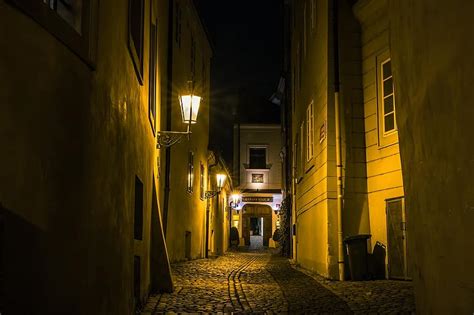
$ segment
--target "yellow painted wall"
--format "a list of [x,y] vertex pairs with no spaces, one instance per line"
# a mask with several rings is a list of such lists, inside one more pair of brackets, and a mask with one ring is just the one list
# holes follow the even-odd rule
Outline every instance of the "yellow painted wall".
[[[191,35],[196,44],[194,87],[194,94],[202,96],[197,123],[192,126],[192,134],[189,142],[185,139],[171,148],[171,168],[170,193],[166,236],[170,261],[179,261],[185,259],[185,239],[186,231],[191,232],[191,259],[204,257],[206,201],[200,198],[199,183],[200,162],[207,167],[209,132],[209,117],[210,95],[209,91],[210,75],[210,59],[212,54],[207,37],[196,11],[191,1],[185,0],[178,0],[182,10],[181,33],[181,45],[173,39],[173,69],[172,80],[173,84],[172,107],[172,117],[171,130],[185,131],[186,125],[182,123],[178,95],[189,92],[187,82],[192,79],[191,68]],[[194,152],[194,180],[192,193],[187,193],[187,175],[188,151]],[[203,77],[203,62],[205,74]]]
[[[379,68],[377,64],[382,56],[390,56],[389,47],[389,27],[387,1],[368,1],[364,0],[357,3],[355,7],[355,12],[361,22],[362,31],[361,38],[363,85],[364,113],[365,119],[365,135],[367,167],[368,207],[369,205],[371,244],[373,248],[377,240],[387,246],[387,234],[385,204],[385,200],[404,196],[398,138],[397,133],[385,138],[381,132],[380,113],[378,107],[380,103],[377,80]],[[394,80],[398,80],[395,75]]]
[[474,123],[474,99],[472,85],[474,75],[474,32],[472,20],[474,2],[461,0],[446,1],[432,0],[412,1],[389,1],[390,39],[394,72],[398,79],[395,83],[400,143],[408,222],[408,246],[413,255],[413,277],[417,314],[471,314],[474,309],[474,233],[474,191],[472,182],[474,171],[472,127]]
[[[274,124],[262,125],[240,124],[240,182],[239,189],[281,189],[281,163],[280,159],[281,143],[281,130],[280,126]],[[253,145],[262,145],[266,147],[267,151],[266,153],[267,163],[272,165],[270,169],[255,171],[245,168],[243,164],[245,163],[249,163],[249,148]],[[264,184],[256,184],[251,182],[251,173],[262,173],[264,176]]]
[[[0,137],[3,149],[0,159],[0,202],[4,210],[6,240],[5,281],[7,300],[5,314],[50,314],[67,312],[71,314],[133,314],[133,255],[141,256],[141,300],[146,298],[150,285],[149,259],[150,249],[150,226],[152,202],[152,185],[156,171],[156,141],[149,119],[148,102],[149,90],[148,81],[150,2],[145,0],[144,41],[144,85],[139,84],[128,48],[128,1],[100,1],[97,13],[98,29],[94,37],[97,41],[97,55],[95,68],[91,68],[70,49],[28,15],[4,1],[0,2],[0,92],[1,98]],[[143,240],[133,240],[135,176],[139,177],[144,186],[143,203]],[[166,28],[166,18],[158,19],[158,28]],[[161,106],[159,99],[160,86],[158,82],[157,108]],[[166,39],[160,37],[159,46],[166,45]],[[162,80],[160,68],[157,81]],[[165,1],[158,1],[160,8]]]
[[[330,182],[334,180],[335,174],[328,173],[328,151],[332,151],[335,145],[326,140],[319,142],[319,129],[328,119],[328,77],[327,73],[328,65],[328,5],[327,1],[316,1],[314,27],[312,27],[309,1],[294,2],[292,46],[293,109],[293,128],[292,133],[293,143],[298,142],[297,133],[299,134],[301,122],[305,121],[306,111],[309,104],[313,101],[314,129],[314,157],[309,161],[305,161],[298,176],[298,182],[295,186],[294,210],[294,217],[296,221],[295,260],[305,268],[328,276],[328,215],[329,207],[328,198],[331,198],[329,191]],[[296,156],[293,154],[293,165],[297,165]],[[300,148],[299,155],[304,154],[305,150]],[[301,66],[301,74],[296,70]]]

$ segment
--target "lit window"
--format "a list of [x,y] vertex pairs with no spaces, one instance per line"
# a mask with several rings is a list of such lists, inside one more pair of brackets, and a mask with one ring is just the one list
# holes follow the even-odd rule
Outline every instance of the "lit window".
[[297,168],[297,173],[298,179],[302,178],[304,173],[303,171],[305,151],[304,142],[304,122],[302,122],[300,126],[300,130],[297,140],[298,138],[298,143],[299,149],[297,155],[298,153]]
[[252,169],[265,169],[266,167],[266,148],[249,148],[249,168]]
[[306,145],[307,143],[306,150],[306,161],[308,161],[312,159],[314,152],[314,127],[313,106],[313,102],[311,102],[308,107],[306,113]]
[[194,154],[191,150],[188,154],[188,166],[187,185],[187,191],[188,193],[192,193],[193,192],[194,174]]
[[382,107],[383,117],[383,130],[384,134],[392,132],[396,130],[395,111],[395,100],[394,95],[393,80],[391,68],[391,60],[389,59],[382,63],[380,68],[381,74]]
[[200,164],[200,199],[203,200],[205,199],[205,189],[204,185],[205,179],[205,173],[204,175],[205,170],[204,166],[201,162]]

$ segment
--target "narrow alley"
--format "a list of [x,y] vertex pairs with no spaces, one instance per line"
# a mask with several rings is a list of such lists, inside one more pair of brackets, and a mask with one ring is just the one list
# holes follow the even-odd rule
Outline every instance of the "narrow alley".
[[0,0],[0,315],[58,315],[255,314],[474,314],[474,138],[470,132],[474,124],[474,33],[474,1],[450,0]]
[[346,282],[330,281],[309,273],[300,271],[286,259],[272,251],[234,251],[218,257],[178,263],[172,265],[175,283],[175,292],[152,295],[141,314],[146,315],[169,313],[249,313],[267,314],[278,313],[301,314],[367,314],[371,313],[384,314],[413,314],[415,310],[412,283],[403,281],[385,280],[358,282]]

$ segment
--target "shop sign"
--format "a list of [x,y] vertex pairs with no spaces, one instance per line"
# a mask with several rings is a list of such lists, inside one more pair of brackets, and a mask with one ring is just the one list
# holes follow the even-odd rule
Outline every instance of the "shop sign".
[[255,196],[248,196],[246,197],[242,197],[242,201],[245,202],[273,202],[273,197],[269,197]]

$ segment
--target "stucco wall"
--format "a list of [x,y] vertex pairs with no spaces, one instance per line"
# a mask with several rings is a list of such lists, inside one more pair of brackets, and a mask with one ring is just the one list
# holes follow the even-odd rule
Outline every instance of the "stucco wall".
[[339,55],[340,91],[341,122],[342,154],[344,199],[342,215],[343,236],[348,236],[368,233],[369,229],[366,162],[365,145],[364,110],[362,80],[361,51],[361,29],[352,12],[352,8],[348,1],[339,1],[338,13],[339,27],[338,35],[339,41]]
[[[170,185],[169,206],[167,212],[167,222],[166,239],[170,261],[179,261],[188,258],[194,259],[204,257],[205,231],[206,201],[200,198],[200,164],[205,165],[205,172],[207,177],[207,167],[209,132],[209,113],[210,101],[209,94],[211,48],[196,11],[191,1],[185,0],[178,1],[182,10],[181,25],[181,41],[180,45],[173,37],[172,92],[171,125],[169,130],[180,131],[186,131],[186,125],[182,123],[182,119],[178,97],[180,95],[191,93],[188,81],[193,78],[191,68],[191,39],[195,41],[195,58],[194,93],[202,97],[196,124],[192,126],[192,134],[188,142],[186,138],[171,148]],[[194,154],[194,171],[193,192],[187,192],[188,164],[188,154],[191,150]],[[186,257],[186,232],[191,232],[191,257]]]
[[[265,125],[259,126],[242,124],[240,127],[240,189],[281,189],[281,162],[280,158],[281,144],[281,131],[279,125]],[[266,156],[268,164],[271,164],[271,168],[267,170],[251,171],[243,166],[244,163],[249,163],[249,148],[253,145],[261,145],[267,148]],[[251,173],[260,173],[264,174],[264,184],[253,184],[251,181]]]
[[[329,204],[328,199],[332,198],[329,187],[335,182],[335,172],[330,172],[327,164],[329,156],[334,155],[335,144],[329,139],[333,133],[334,126],[328,113],[328,36],[329,10],[327,1],[316,1],[314,28],[311,22],[311,9],[308,1],[305,12],[302,2],[295,3],[295,20],[292,43],[294,78],[294,90],[293,143],[298,143],[298,152],[294,154],[293,164],[296,170],[300,164],[297,176],[298,182],[295,188],[294,217],[296,218],[296,259],[303,267],[317,272],[323,275],[328,275],[328,208]],[[303,141],[303,148],[300,141],[301,133],[300,126],[304,122],[303,138],[306,139],[306,112],[308,105],[313,101],[314,129],[314,155],[308,162],[306,156],[306,140]],[[326,124],[328,132],[327,138],[320,143],[319,138],[320,126]],[[299,57],[301,60],[301,74],[299,77],[297,69],[300,65]],[[303,13],[307,13],[304,19]]]
[[[367,165],[368,204],[369,208],[371,241],[370,252],[377,241],[387,246],[387,231],[386,200],[394,198],[404,197],[398,137],[398,131],[387,136],[383,136],[381,121],[383,113],[381,111],[381,98],[379,90],[380,70],[379,63],[385,58],[390,58],[389,39],[390,32],[389,26],[387,1],[362,0],[357,3],[354,10],[361,23],[362,31],[361,41],[364,109],[365,125],[365,138]],[[393,80],[398,81],[397,76]]]
[[474,122],[474,97],[472,91],[474,71],[474,44],[471,40],[474,36],[472,22],[473,2],[460,0],[446,1],[390,1],[391,43],[394,73],[398,79],[396,83],[397,99],[397,121],[399,128],[400,146],[406,193],[407,214],[410,226],[409,247],[414,254],[414,281],[417,312],[424,314],[471,314],[474,310],[474,252],[474,235],[472,227],[474,220],[474,194],[472,180],[474,173],[472,126]]
[[[131,314],[133,310],[133,267],[134,255],[141,256],[141,297],[145,298],[150,285],[149,264],[149,242],[153,176],[156,172],[155,138],[148,118],[148,73],[149,5],[146,6],[144,42],[144,86],[138,82],[127,45],[128,35],[128,2],[104,0],[99,4],[98,51],[96,67],[94,71],[65,46],[31,18],[4,2],[0,2],[0,62],[1,94],[0,137],[3,148],[0,166],[0,201],[6,209],[5,278],[7,297],[6,314]],[[135,175],[142,179],[144,190],[144,212],[143,241],[133,240]]]

